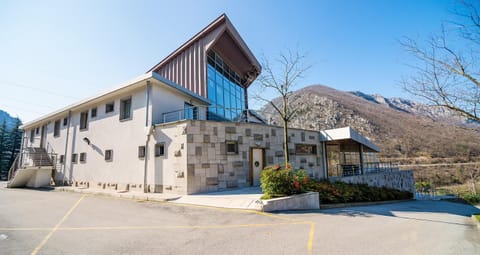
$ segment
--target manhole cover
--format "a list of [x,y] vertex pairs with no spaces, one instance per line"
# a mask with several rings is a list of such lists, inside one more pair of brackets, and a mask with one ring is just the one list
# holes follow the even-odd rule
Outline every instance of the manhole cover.
[[0,234],[0,241],[5,240],[9,237],[8,236],[4,234]]

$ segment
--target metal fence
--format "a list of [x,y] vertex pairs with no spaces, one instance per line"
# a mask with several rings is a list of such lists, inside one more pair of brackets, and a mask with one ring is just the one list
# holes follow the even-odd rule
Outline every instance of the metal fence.
[[161,123],[166,123],[178,121],[183,120],[211,120],[224,121],[245,122],[247,118],[247,114],[246,110],[239,108],[230,108],[211,106],[194,106],[192,107],[187,107],[178,110],[162,113]]
[[358,175],[372,173],[386,172],[399,171],[399,164],[395,162],[374,162],[372,163],[364,163],[363,165],[359,164],[338,164],[336,168],[336,176],[342,177]]

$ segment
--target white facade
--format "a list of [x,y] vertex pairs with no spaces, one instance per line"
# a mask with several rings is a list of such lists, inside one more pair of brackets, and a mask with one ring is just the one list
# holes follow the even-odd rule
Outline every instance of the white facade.
[[[259,172],[265,165],[276,164],[284,161],[282,128],[261,124],[262,118],[253,112],[249,115],[246,90],[262,70],[257,61],[226,16],[222,15],[190,40],[145,74],[112,90],[61,109],[24,125],[23,151],[43,151],[57,156],[54,162],[54,178],[56,183],[70,184],[92,188],[124,190],[141,190],[149,192],[168,192],[186,194],[254,185],[258,185]],[[303,169],[314,178],[327,178],[324,144],[330,139],[322,140],[321,135],[339,133],[335,131],[324,133],[305,130],[291,130],[289,140],[291,163],[294,167]],[[225,113],[223,121],[214,121],[214,107],[224,107],[221,111],[232,112],[231,104],[236,106],[235,114],[245,114],[250,123],[239,123],[224,120],[238,120]],[[349,138],[371,146],[368,140],[349,130]],[[213,73],[209,77],[207,69]]]

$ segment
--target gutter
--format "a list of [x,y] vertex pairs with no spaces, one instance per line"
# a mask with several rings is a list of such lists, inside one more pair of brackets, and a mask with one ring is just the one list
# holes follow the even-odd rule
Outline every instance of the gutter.
[[146,82],[146,117],[145,128],[146,136],[145,147],[144,168],[144,181],[143,185],[144,189],[144,193],[148,193],[147,179],[148,167],[149,150],[148,146],[150,139],[151,134],[153,129],[152,130],[152,126],[149,123],[149,115],[150,95],[151,87],[150,82],[148,79]]
[[66,137],[65,146],[63,168],[63,181],[62,185],[65,185],[66,171],[67,170],[66,167],[68,148],[69,135],[71,120],[71,110],[69,110],[68,113],[68,118],[67,133]]

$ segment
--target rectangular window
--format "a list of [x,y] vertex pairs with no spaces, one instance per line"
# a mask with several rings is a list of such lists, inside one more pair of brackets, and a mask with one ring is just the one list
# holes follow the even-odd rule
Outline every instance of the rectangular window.
[[35,132],[36,134],[37,135],[38,135],[40,130],[39,127],[37,127]]
[[155,157],[157,157],[164,156],[165,154],[165,145],[164,143],[160,143],[155,145]]
[[120,101],[120,120],[126,120],[131,119],[131,108],[132,100],[133,99],[129,98]]
[[78,154],[74,153],[73,155],[72,153],[72,163],[77,163],[78,161]]
[[238,154],[238,142],[236,141],[227,141],[226,144],[227,154]]
[[111,103],[107,103],[105,107],[105,113],[109,113],[114,111],[114,102],[109,102]]
[[316,145],[300,144],[296,144],[295,146],[295,150],[296,154],[317,154],[317,147]]
[[34,141],[35,131],[33,128],[30,132],[30,142],[33,143]]
[[105,155],[104,153],[105,157],[105,160],[108,161],[112,161],[113,159],[113,150],[105,150]]
[[138,157],[140,158],[144,158],[145,156],[145,146],[139,146],[138,149]]
[[97,108],[95,107],[96,108],[92,108],[91,111],[91,118],[95,118],[97,115]]
[[59,137],[60,135],[60,120],[58,120],[54,122],[54,137]]
[[69,119],[65,118],[63,120],[63,126],[66,126],[68,124],[68,120]]
[[87,153],[83,152],[81,153],[80,154],[80,162],[82,163],[86,163],[86,154]]
[[80,130],[86,130],[88,127],[88,111],[84,111],[86,112],[81,112],[80,119]]
[[64,163],[64,155],[60,155],[59,159],[59,163],[62,164]]

